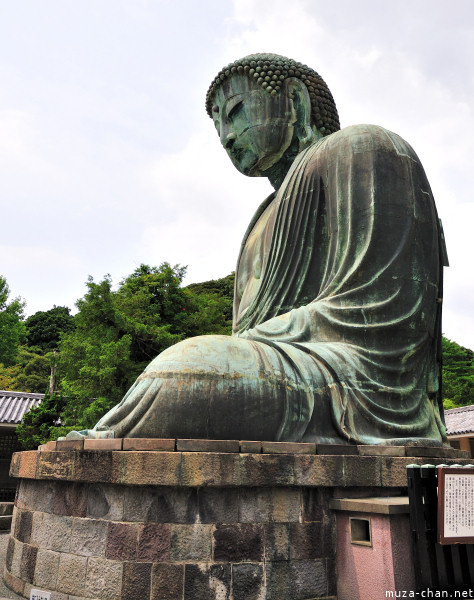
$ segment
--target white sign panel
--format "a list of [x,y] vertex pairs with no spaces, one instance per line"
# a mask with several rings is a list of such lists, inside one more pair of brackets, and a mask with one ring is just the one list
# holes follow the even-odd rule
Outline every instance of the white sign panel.
[[444,487],[444,538],[467,538],[474,537],[474,474],[468,472],[463,473],[449,474],[449,472],[445,472]]
[[30,600],[51,600],[51,592],[42,591],[38,590],[32,589],[30,593]]

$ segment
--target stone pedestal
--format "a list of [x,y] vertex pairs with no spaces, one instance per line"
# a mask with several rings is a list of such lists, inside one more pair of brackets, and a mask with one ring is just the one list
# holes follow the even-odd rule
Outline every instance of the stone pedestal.
[[364,450],[351,447],[332,450],[338,452],[359,452],[355,455],[316,454],[330,449],[309,444],[275,444],[191,441],[149,442],[148,450],[133,450],[137,447],[146,447],[146,441],[94,440],[94,449],[84,449],[82,442],[43,446],[42,450],[14,454],[10,473],[19,480],[4,580],[11,589],[28,599],[32,588],[51,593],[51,600],[266,600],[297,600],[337,598],[336,557],[337,540],[335,512],[329,507],[334,498],[397,495],[406,491],[406,465],[411,463],[470,462],[459,458],[417,458],[402,456],[364,455]]

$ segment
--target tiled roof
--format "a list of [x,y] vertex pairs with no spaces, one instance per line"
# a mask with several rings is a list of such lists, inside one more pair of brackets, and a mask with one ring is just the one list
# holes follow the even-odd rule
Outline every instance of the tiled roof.
[[447,435],[456,435],[474,433],[474,405],[465,406],[453,409],[445,410],[445,416],[447,431]]
[[0,423],[14,425],[19,424],[27,411],[41,403],[45,394],[7,391],[0,390]]

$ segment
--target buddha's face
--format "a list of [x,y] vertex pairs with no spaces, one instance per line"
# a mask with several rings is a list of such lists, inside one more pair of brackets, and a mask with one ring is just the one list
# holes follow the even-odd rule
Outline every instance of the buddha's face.
[[223,145],[236,168],[247,176],[261,176],[281,159],[289,147],[293,138],[296,115],[285,87],[276,95],[269,94],[256,83],[245,75],[233,75],[220,86],[216,94],[212,111],[213,120]]

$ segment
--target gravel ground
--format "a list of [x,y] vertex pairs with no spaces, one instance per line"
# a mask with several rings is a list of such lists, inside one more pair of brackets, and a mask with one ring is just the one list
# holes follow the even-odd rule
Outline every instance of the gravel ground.
[[[5,566],[6,553],[10,532],[0,531],[0,572],[3,576]],[[22,597],[14,593],[6,587],[3,581],[3,577],[0,580],[0,600],[24,600]]]

